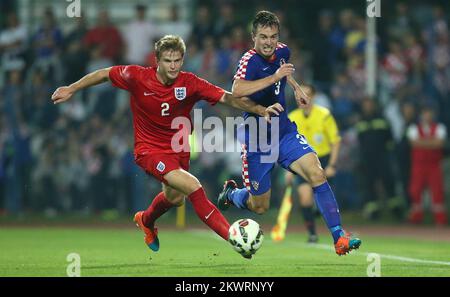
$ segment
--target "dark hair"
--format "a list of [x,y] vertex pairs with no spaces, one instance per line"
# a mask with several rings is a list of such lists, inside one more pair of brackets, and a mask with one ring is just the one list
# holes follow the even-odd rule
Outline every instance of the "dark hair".
[[280,22],[278,18],[274,13],[267,11],[259,11],[255,16],[255,17],[252,23],[252,34],[255,35],[257,30],[258,26],[265,27],[270,27],[275,26],[279,29],[277,30],[280,31]]

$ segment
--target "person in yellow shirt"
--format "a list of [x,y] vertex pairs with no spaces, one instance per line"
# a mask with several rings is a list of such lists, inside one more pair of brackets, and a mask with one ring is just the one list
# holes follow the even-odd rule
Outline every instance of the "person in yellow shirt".
[[[339,132],[335,119],[327,108],[314,104],[315,88],[311,85],[302,85],[303,90],[311,99],[311,103],[307,108],[303,109],[298,108],[291,112],[288,116],[290,120],[296,123],[299,134],[304,135],[308,142],[316,152],[325,171],[327,178],[335,177],[336,171],[336,164],[338,156],[341,138]],[[313,190],[306,180],[302,177],[289,172],[286,175],[286,192],[281,205],[277,223],[272,230],[271,236],[273,240],[280,241],[284,239],[287,222],[292,205],[291,194],[291,189],[295,184],[297,190],[301,209],[309,235],[308,242],[315,244],[318,240],[315,227],[313,205]]]

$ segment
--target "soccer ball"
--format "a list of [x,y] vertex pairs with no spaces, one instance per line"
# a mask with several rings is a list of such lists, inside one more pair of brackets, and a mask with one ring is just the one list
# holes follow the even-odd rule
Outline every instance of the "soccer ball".
[[259,224],[253,220],[249,219],[239,219],[230,226],[229,231],[229,241],[235,250],[243,256],[249,258],[261,247],[264,237],[263,232],[260,228]]

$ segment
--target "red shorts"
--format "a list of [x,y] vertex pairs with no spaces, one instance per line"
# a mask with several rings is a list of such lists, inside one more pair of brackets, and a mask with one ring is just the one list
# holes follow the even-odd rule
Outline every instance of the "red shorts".
[[146,154],[139,154],[135,157],[135,161],[147,174],[151,175],[161,182],[167,184],[167,182],[164,178],[164,175],[174,170],[179,169],[189,170],[190,152],[176,153],[155,153],[149,152]]

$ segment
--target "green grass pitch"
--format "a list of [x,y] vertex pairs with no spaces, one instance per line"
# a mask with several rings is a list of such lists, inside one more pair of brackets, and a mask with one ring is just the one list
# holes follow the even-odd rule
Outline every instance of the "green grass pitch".
[[65,228],[59,227],[37,228],[14,227],[0,230],[0,276],[66,276],[66,270],[69,263],[66,258],[69,253],[79,253],[81,261],[81,276],[264,276],[367,276],[367,270],[372,261],[367,257],[369,253],[380,253],[381,276],[450,276],[450,242],[441,242],[404,238],[364,236],[361,249],[344,257],[338,257],[332,249],[331,239],[322,234],[320,245],[305,245],[305,234],[290,233],[282,243],[273,243],[267,233],[262,247],[252,260],[245,259],[232,250],[231,246],[207,229],[178,231],[160,228],[160,236],[161,250],[155,254],[144,245],[142,232],[137,229]]

